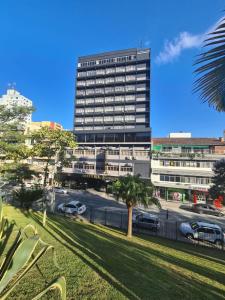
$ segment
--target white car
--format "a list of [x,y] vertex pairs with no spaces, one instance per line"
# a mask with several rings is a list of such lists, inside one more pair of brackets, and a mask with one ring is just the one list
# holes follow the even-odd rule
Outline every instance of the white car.
[[78,201],[72,201],[66,204],[63,204],[63,203],[58,206],[58,211],[63,213],[72,214],[83,214],[86,210],[86,205],[83,204]]
[[55,193],[66,194],[69,192],[65,189],[57,187],[54,188]]

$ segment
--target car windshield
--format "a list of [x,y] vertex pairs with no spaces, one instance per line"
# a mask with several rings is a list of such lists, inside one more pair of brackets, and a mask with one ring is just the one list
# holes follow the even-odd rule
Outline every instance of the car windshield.
[[199,226],[196,222],[192,222],[194,223],[190,223],[192,229],[194,230],[200,227]]
[[83,204],[82,203],[77,203],[76,205],[79,209]]

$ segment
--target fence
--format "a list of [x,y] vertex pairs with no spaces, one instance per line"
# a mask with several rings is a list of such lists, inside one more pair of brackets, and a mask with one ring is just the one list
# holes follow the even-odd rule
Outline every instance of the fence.
[[[204,233],[204,237],[197,239],[187,238],[181,233],[180,228],[181,221],[159,220],[159,228],[156,230],[145,229],[138,226],[133,228],[133,232],[136,234],[142,234],[156,236],[173,240],[185,242],[191,244],[198,246],[204,246],[218,249],[225,250],[224,239],[218,240],[218,235]],[[103,225],[120,229],[126,232],[127,226],[128,216],[126,212],[122,211],[107,209],[97,209],[92,207],[88,207],[83,217],[91,222],[91,223]],[[214,243],[214,241],[218,241],[218,243]],[[141,223],[137,223],[139,226]]]
[[[157,230],[144,229],[138,226],[133,228],[133,232],[138,235],[139,234],[143,234],[147,235],[156,236],[173,240],[185,242],[197,246],[211,247],[216,249],[225,250],[225,243],[224,245],[225,233],[223,238],[221,238],[221,243],[216,244],[214,241],[218,240],[218,235],[208,234],[204,233],[204,237],[201,239],[192,239],[188,238],[181,234],[180,227],[181,221],[176,221],[159,219],[159,226]],[[123,211],[115,209],[103,209],[91,207],[87,207],[86,212],[81,216],[90,222],[96,224],[100,224],[106,226],[117,228],[124,231],[127,231],[128,216],[126,211],[124,209]],[[58,213],[56,208],[55,203],[47,204],[47,210],[52,213]],[[32,209],[39,210],[43,209],[41,203],[36,203]],[[13,201],[13,205],[17,206],[17,202]],[[139,226],[142,223],[137,223]]]

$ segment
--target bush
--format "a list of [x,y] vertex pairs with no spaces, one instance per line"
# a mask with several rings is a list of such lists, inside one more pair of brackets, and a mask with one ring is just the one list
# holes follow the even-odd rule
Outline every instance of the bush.
[[32,205],[32,203],[42,198],[44,194],[44,190],[39,188],[31,189],[26,189],[23,185],[19,190],[13,191],[13,199],[19,202],[20,203],[20,207],[23,208],[29,209]]

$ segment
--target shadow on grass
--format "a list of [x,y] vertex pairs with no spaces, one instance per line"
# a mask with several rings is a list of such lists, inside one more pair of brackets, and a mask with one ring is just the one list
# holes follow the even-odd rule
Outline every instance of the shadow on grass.
[[[156,238],[147,238],[153,245],[148,247],[126,239],[121,233],[117,232],[120,237],[115,236],[110,230],[91,225],[81,224],[72,220],[61,218],[63,217],[51,216],[48,219],[48,225],[45,230],[68,249],[77,256],[111,285],[113,286],[125,296],[130,299],[182,299],[224,299],[225,287],[223,286],[224,282],[224,273],[219,270],[210,269],[206,266],[197,264],[186,257],[185,254],[195,255],[198,260],[197,254],[185,252],[186,244],[182,246],[174,242],[173,246],[169,243]],[[183,256],[175,256],[169,253],[169,247],[183,252]],[[39,224],[41,224],[41,216],[31,212],[29,216]],[[188,247],[189,252],[192,247]],[[216,264],[221,264],[217,260]]]

